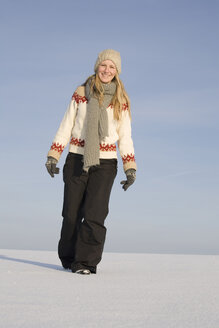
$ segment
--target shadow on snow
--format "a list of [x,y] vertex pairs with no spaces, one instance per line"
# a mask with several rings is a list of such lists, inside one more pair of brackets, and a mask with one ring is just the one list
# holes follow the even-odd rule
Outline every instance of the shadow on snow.
[[0,259],[4,260],[17,262],[22,263],[38,266],[55,270],[62,271],[63,271],[63,268],[60,266],[46,263],[34,261],[24,259],[20,259],[6,256],[2,255],[0,255]]

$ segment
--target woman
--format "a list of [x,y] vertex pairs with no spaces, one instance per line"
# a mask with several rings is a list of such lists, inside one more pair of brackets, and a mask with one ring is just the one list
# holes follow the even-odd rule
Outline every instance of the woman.
[[48,153],[46,165],[49,174],[53,177],[59,170],[56,165],[66,145],[70,142],[69,150],[63,170],[64,187],[63,220],[60,239],[58,247],[58,254],[64,268],[80,274],[96,273],[97,265],[101,259],[105,240],[106,230],[104,222],[107,215],[110,195],[113,183],[117,173],[117,164],[116,141],[123,161],[123,165],[127,180],[121,181],[124,191],[135,181],[136,165],[135,161],[133,143],[131,136],[130,101],[119,77],[121,70],[121,60],[119,52],[111,49],[100,52],[94,67],[95,74],[89,77],[85,83],[76,89]]

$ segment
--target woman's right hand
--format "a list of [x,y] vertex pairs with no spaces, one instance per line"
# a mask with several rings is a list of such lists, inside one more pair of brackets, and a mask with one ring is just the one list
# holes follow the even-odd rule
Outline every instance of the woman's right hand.
[[54,177],[54,174],[59,174],[59,168],[56,167],[56,166],[58,162],[56,159],[50,156],[47,159],[47,161],[45,165],[49,174],[52,176],[50,177]]

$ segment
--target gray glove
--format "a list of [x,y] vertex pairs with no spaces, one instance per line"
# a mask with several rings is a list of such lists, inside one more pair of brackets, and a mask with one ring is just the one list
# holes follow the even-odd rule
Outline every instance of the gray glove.
[[136,170],[134,169],[129,169],[125,172],[127,180],[124,180],[119,183],[123,184],[123,187],[122,187],[124,190],[125,191],[133,184],[136,178]]
[[58,162],[56,159],[50,156],[47,159],[47,161],[45,165],[49,174],[52,176],[50,177],[54,177],[54,174],[59,174],[59,168],[56,167],[56,165]]

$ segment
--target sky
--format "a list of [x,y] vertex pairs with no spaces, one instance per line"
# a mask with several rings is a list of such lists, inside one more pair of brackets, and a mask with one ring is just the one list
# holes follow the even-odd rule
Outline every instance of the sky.
[[[92,73],[97,54],[104,49],[111,48],[120,52],[122,60],[121,78],[131,99],[132,121],[132,132],[138,169],[136,182],[124,193],[119,182],[125,178],[120,157],[119,171],[113,187],[110,203],[110,212],[106,220],[107,234],[105,251],[113,252],[219,254],[218,221],[219,205],[218,130],[219,110],[219,47],[218,43],[219,23],[219,4],[217,0],[183,1],[174,0],[98,1],[51,0],[45,1],[9,1],[1,1],[0,24],[0,38],[1,42],[0,63],[1,79],[0,102],[1,120],[0,124],[1,148],[0,196],[1,200],[0,225],[0,248],[56,250],[62,221],[63,183],[61,174],[52,180],[45,169],[46,156],[59,125],[74,91]],[[66,148],[58,165],[62,169],[68,149]]]

